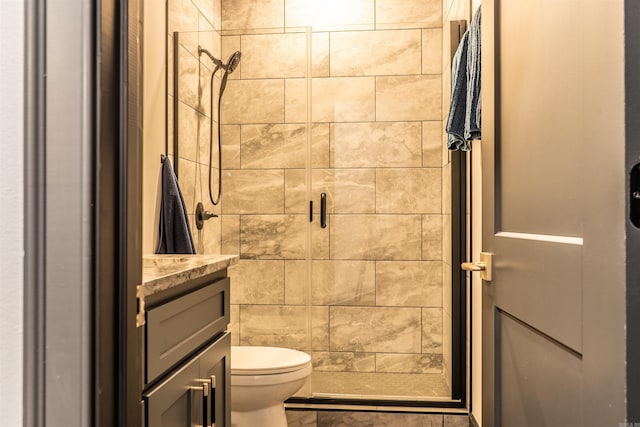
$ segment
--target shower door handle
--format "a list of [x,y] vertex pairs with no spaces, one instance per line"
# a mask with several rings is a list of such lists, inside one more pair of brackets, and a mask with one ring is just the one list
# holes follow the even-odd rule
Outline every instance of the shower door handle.
[[327,211],[326,204],[326,193],[321,193],[320,217],[320,222],[321,228],[326,228],[327,224],[326,223],[326,209]]

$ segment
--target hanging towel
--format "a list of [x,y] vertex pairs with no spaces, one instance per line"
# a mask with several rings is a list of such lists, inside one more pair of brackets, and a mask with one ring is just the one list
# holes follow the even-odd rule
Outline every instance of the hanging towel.
[[481,138],[481,24],[481,13],[479,7],[472,20],[469,30],[467,61],[467,101],[465,119],[465,139],[468,141]]
[[481,84],[480,19],[480,7],[475,14],[469,29],[464,34],[452,61],[451,88],[451,100],[446,129],[448,136],[448,149],[453,150],[460,150],[467,151],[471,149],[471,140],[481,138]]
[[446,128],[448,135],[448,146],[449,150],[470,150],[470,143],[465,139],[465,121],[467,102],[467,68],[468,40],[469,32],[467,31],[463,36],[458,46],[452,62],[451,81],[451,97],[449,113]]
[[165,156],[162,161],[162,189],[159,228],[159,242],[156,254],[196,254],[193,242],[185,205],[177,180],[177,178],[171,165],[169,158]]

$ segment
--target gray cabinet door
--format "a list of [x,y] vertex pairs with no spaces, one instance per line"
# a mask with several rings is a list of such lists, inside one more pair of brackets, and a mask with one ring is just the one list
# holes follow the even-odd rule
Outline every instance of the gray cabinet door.
[[483,426],[564,426],[616,426],[624,421],[624,197],[624,115],[622,1],[516,0],[484,0],[483,5],[483,130],[482,151],[483,191],[483,250],[494,254],[493,281],[482,283],[483,297]]
[[230,426],[230,395],[230,334],[226,333],[213,343],[197,354],[185,364],[154,388],[143,395],[143,399],[145,407],[145,427],[183,427],[208,426],[214,423],[216,427]]

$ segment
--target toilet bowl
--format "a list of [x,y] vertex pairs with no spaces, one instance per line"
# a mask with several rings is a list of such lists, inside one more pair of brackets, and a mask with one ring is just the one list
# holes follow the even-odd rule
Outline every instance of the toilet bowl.
[[253,346],[231,346],[231,424],[235,427],[287,427],[287,422],[283,403],[301,388],[312,371],[311,360],[310,356],[303,352],[285,348]]

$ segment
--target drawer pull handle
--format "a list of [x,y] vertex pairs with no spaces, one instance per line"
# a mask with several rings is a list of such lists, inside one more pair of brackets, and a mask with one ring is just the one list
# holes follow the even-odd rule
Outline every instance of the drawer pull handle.
[[210,399],[211,403],[210,408],[211,406],[211,427],[215,427],[216,423],[216,376],[212,375],[210,378],[211,390],[211,394]]

